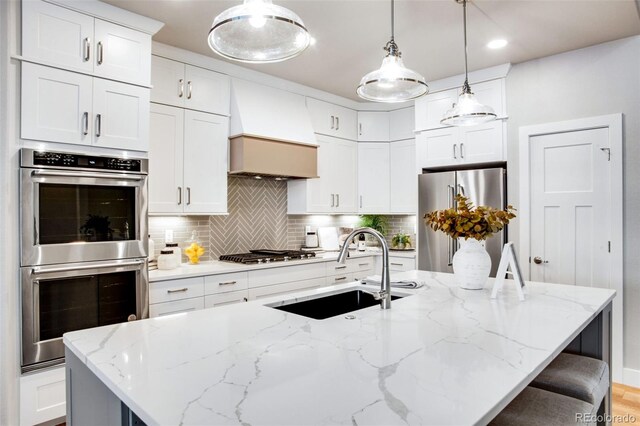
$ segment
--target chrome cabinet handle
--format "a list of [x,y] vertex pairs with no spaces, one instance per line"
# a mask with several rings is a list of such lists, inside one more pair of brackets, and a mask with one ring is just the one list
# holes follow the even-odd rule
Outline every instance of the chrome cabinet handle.
[[359,264],[359,267],[362,267],[369,266],[369,263],[363,263]]
[[188,290],[188,288],[186,287],[182,288],[173,290],[171,289],[167,290],[168,295],[169,294],[176,293],[187,292]]
[[537,264],[548,264],[549,262],[545,260],[544,260],[539,256],[537,256],[533,258],[534,263]]
[[187,200],[186,204],[189,205],[191,204],[191,188],[189,187],[187,187]]
[[395,266],[405,266],[401,263],[390,263],[390,265]]
[[89,116],[88,112],[84,112],[82,118],[82,131],[83,135],[87,135],[88,133],[88,128],[89,124],[88,121],[89,119],[88,114]]
[[340,194],[336,194],[336,207],[339,207],[340,205]]
[[101,114],[97,114],[96,117],[96,137],[100,137],[101,135]]
[[191,99],[192,97],[192,83],[193,82],[189,81],[187,83],[187,99]]
[[341,277],[337,277],[336,276],[335,281],[340,281],[345,280],[348,278],[345,276]]
[[334,129],[335,127],[335,116],[331,115],[330,118],[331,116],[331,129]]
[[331,194],[331,207],[335,207],[335,194]]
[[84,44],[84,55],[83,60],[86,62],[90,60],[90,49],[91,41],[89,37],[86,37],[83,42]]
[[340,127],[339,116],[336,116],[336,130],[339,130]]
[[359,123],[359,135],[362,135],[362,123]]
[[460,146],[460,156],[463,160],[464,158],[464,143],[461,143]]
[[457,144],[454,144],[453,147],[453,158],[456,159],[457,159]]
[[246,297],[244,297],[243,300],[244,302],[248,302],[248,298]]
[[362,208],[363,206],[363,197],[361,194],[360,199],[359,207]]
[[237,281],[230,281],[226,282],[221,282],[218,284],[222,286],[227,285],[233,285],[237,283]]
[[182,98],[184,95],[184,79],[180,79],[179,82],[179,95],[178,93],[179,98]]
[[97,45],[97,64],[100,65],[103,63],[103,46],[102,42],[98,42]]
[[336,270],[346,269],[348,267],[345,265],[343,266],[336,266],[335,269]]
[[182,187],[178,187],[177,190],[178,188],[178,205],[181,205],[182,203]]

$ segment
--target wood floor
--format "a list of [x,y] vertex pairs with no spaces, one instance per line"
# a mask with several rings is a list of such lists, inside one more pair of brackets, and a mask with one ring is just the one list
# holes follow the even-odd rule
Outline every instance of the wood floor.
[[[636,388],[614,383],[612,390],[613,407],[612,412],[615,421],[618,418],[622,419],[627,418],[626,423],[622,422],[614,422],[614,424],[620,425],[625,424],[627,425],[632,424],[640,425],[640,388]],[[635,417],[635,423],[633,420],[632,416]]]

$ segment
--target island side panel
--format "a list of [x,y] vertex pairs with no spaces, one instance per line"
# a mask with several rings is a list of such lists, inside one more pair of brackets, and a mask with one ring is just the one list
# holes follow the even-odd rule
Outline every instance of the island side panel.
[[123,417],[123,413],[121,401],[89,370],[87,366],[78,359],[67,347],[65,353],[67,417],[66,422],[67,426],[102,425],[125,425],[123,421],[127,416]]

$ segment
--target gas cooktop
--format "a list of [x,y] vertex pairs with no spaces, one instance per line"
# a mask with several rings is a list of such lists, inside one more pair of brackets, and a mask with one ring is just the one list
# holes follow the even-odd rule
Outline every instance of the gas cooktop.
[[283,250],[274,250],[263,249],[259,250],[252,250],[248,253],[221,255],[219,258],[220,261],[226,261],[245,264],[259,264],[282,261],[309,259],[315,257],[315,253],[310,252]]

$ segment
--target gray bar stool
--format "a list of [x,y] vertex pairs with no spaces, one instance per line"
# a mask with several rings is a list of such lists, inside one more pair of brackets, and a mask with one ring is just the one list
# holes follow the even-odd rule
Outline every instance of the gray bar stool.
[[491,421],[490,425],[495,426],[562,426],[571,425],[590,426],[596,423],[586,422],[590,417],[596,414],[597,409],[591,404],[578,399],[537,388],[527,387],[499,414]]
[[550,365],[531,382],[529,386],[557,393],[584,401],[598,408],[601,404],[608,391],[610,385],[609,368],[606,362],[584,356],[562,353],[554,359]]

